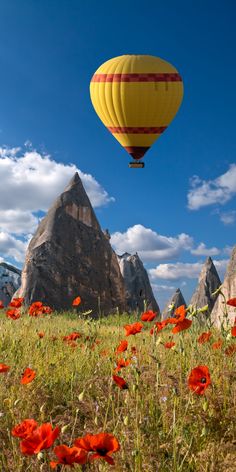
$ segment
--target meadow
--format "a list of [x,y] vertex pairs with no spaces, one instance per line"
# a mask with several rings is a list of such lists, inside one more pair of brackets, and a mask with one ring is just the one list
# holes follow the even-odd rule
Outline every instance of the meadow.
[[[69,312],[62,313],[52,312],[30,316],[25,308],[21,307],[20,316],[15,319],[6,315],[7,307],[0,310],[0,383],[0,471],[5,472],[44,472],[53,470],[105,472],[111,470],[137,472],[231,472],[236,471],[236,370],[235,366],[236,348],[235,330],[230,326],[219,331],[210,324],[201,326],[192,312],[184,315],[193,321],[187,327],[173,331],[177,324],[172,321],[163,326],[154,319],[147,321],[140,320],[140,314],[117,314],[95,320],[75,307]],[[23,453],[19,444],[23,441],[30,451],[26,434],[21,436],[16,427],[27,419],[33,419],[39,425],[50,423],[57,434],[45,447],[41,446],[30,453]],[[63,444],[71,449],[78,438],[77,446],[87,443],[80,438],[101,433],[110,434],[102,446],[80,453],[88,456],[84,463],[73,462],[78,450],[67,450],[69,456],[56,455],[53,449]],[[191,371],[200,366],[208,367],[208,373],[200,375],[201,388],[191,386]],[[142,322],[143,328],[135,334],[128,334],[132,329],[124,329],[124,326]],[[123,379],[123,383],[116,380],[114,375]]]

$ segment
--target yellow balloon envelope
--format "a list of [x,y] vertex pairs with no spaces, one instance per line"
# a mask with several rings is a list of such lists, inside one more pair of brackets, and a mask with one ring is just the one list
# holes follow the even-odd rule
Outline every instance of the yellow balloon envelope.
[[178,111],[183,97],[183,84],[180,75],[172,65],[160,58],[148,55],[122,55],[107,61],[99,67],[93,76],[90,85],[90,92],[92,103],[98,115],[103,123],[130,155],[136,160],[141,159],[147,151],[166,129]]

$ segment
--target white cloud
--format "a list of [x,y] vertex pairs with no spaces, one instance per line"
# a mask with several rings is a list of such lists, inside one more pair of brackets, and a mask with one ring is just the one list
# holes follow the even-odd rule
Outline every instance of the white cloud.
[[199,263],[188,263],[176,262],[178,263],[160,264],[154,269],[149,269],[148,272],[152,280],[159,279],[172,280],[176,280],[183,277],[191,279],[194,278],[198,278],[200,272],[202,267],[202,263],[198,262]]
[[20,147],[9,148],[5,146],[6,147],[0,147],[0,158],[9,157],[15,157],[21,149]]
[[36,229],[39,221],[37,217],[36,217],[30,212],[18,210],[0,210],[0,231],[6,231],[11,233],[20,234],[26,234],[33,230],[33,233]]
[[208,249],[204,243],[200,243],[197,248],[190,250],[191,254],[199,256],[214,256],[220,254],[220,250],[215,247],[209,248]]
[[152,285],[152,289],[157,292],[168,291],[175,291],[176,289],[176,287],[175,286],[165,285],[157,284],[153,283]]
[[122,233],[120,232],[116,232],[111,235],[111,243],[117,254],[121,254],[125,252],[133,253],[137,252],[143,261],[158,260],[165,260],[165,259],[178,257],[181,252],[192,248],[193,244],[193,240],[189,235],[182,233],[174,237],[163,236],[150,229],[145,227],[141,224],[137,224],[132,227],[128,228],[126,232]]
[[229,170],[214,180],[210,180],[206,181],[201,179],[197,176],[193,176],[190,182],[191,188],[188,194],[188,208],[191,210],[197,210],[202,207],[218,203],[222,205],[231,199],[236,193],[236,164],[232,164],[229,168]]
[[[172,281],[173,280],[177,280],[181,278],[193,279],[198,278],[203,265],[203,262],[190,263],[186,263],[178,262],[176,263],[164,264],[160,264],[153,269],[148,270],[149,275],[152,281],[158,279],[163,279]],[[221,260],[213,260],[214,264],[221,278],[224,274],[226,267],[228,263],[228,260],[225,259]]]
[[226,269],[229,262],[229,259],[224,259],[220,260],[213,260],[214,264],[219,275],[221,279],[222,280],[223,280]]
[[228,245],[224,247],[222,251],[222,253],[226,255],[231,256],[231,254],[233,250],[234,246],[230,246]]
[[7,260],[8,257],[14,259],[18,262],[22,263],[24,260],[26,250],[28,245],[28,241],[25,242],[15,238],[15,237],[5,232],[0,232],[0,253],[4,255],[4,259]]
[[36,212],[40,210],[47,211],[50,206],[58,195],[62,192],[77,170],[79,174],[93,207],[98,207],[114,201],[91,174],[84,173],[73,164],[67,165],[59,163],[52,159],[50,155],[43,155],[33,150],[24,152],[17,148],[10,149],[4,148],[0,148],[0,173],[1,177],[0,196],[0,210],[8,210],[14,208],[15,211]]
[[231,211],[220,213],[220,220],[226,225],[230,225],[235,223],[236,219],[236,211],[233,210]]

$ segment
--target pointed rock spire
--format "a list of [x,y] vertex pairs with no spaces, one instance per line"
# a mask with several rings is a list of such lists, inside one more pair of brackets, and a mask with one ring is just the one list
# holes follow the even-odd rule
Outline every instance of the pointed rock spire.
[[6,306],[10,303],[11,299],[16,291],[20,285],[21,275],[21,271],[17,268],[7,263],[1,261],[0,266],[0,298],[3,302],[4,306]]
[[144,267],[142,262],[137,253],[133,255],[126,252],[122,256],[117,255],[117,257],[122,275],[124,279],[126,295],[126,301],[129,311],[137,310],[144,311],[144,300],[147,304],[147,310],[152,310],[155,312],[160,313],[159,307],[155,299],[148,276],[146,269]]
[[71,309],[73,299],[79,295],[82,301],[81,310],[92,309],[95,316],[99,310],[106,315],[117,307],[121,310],[125,310],[125,292],[123,279],[115,253],[112,249],[109,241],[102,231],[78,173],[75,173],[65,190],[56,200],[40,223],[36,232],[29,245],[22,274],[21,285],[16,296],[23,296],[27,305],[39,300],[58,310]]
[[[222,285],[221,290],[225,297],[226,301],[232,298],[236,298],[236,244],[232,251],[231,255],[230,260],[227,267],[225,277]],[[223,321],[224,305],[224,299],[220,293],[215,303],[211,314],[211,318],[214,322],[216,326],[220,326],[221,322]],[[236,315],[235,308],[227,305],[227,310],[229,318],[232,325]]]
[[214,304],[216,300],[216,296],[212,296],[212,293],[216,291],[216,290],[221,284],[220,279],[214,264],[211,258],[212,257],[208,257],[205,262],[203,266],[199,277],[198,284],[194,293],[190,301],[190,304],[196,306],[197,308],[201,308],[208,305],[208,311],[198,316],[203,322],[206,317],[210,314],[213,308]]
[[[180,306],[184,305],[186,308],[186,303],[180,288],[177,288],[173,295],[172,296],[169,300],[164,309],[162,312],[162,320],[163,320],[173,315],[174,311]],[[174,306],[171,308],[169,307]]]

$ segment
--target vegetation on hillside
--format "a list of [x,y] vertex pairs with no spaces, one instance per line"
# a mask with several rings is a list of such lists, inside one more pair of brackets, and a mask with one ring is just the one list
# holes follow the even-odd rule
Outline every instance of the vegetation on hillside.
[[74,307],[70,312],[62,313],[50,312],[49,307],[35,306],[28,311],[22,306],[22,301],[14,306],[2,309],[0,313],[0,382],[0,438],[1,444],[0,459],[1,471],[14,472],[64,470],[100,471],[161,472],[215,472],[236,472],[236,373],[235,366],[236,344],[236,326],[224,325],[219,331],[210,324],[203,327],[198,323],[194,311],[180,308],[164,324],[156,320],[151,312],[146,312],[141,318],[136,315],[118,314],[94,321]]

